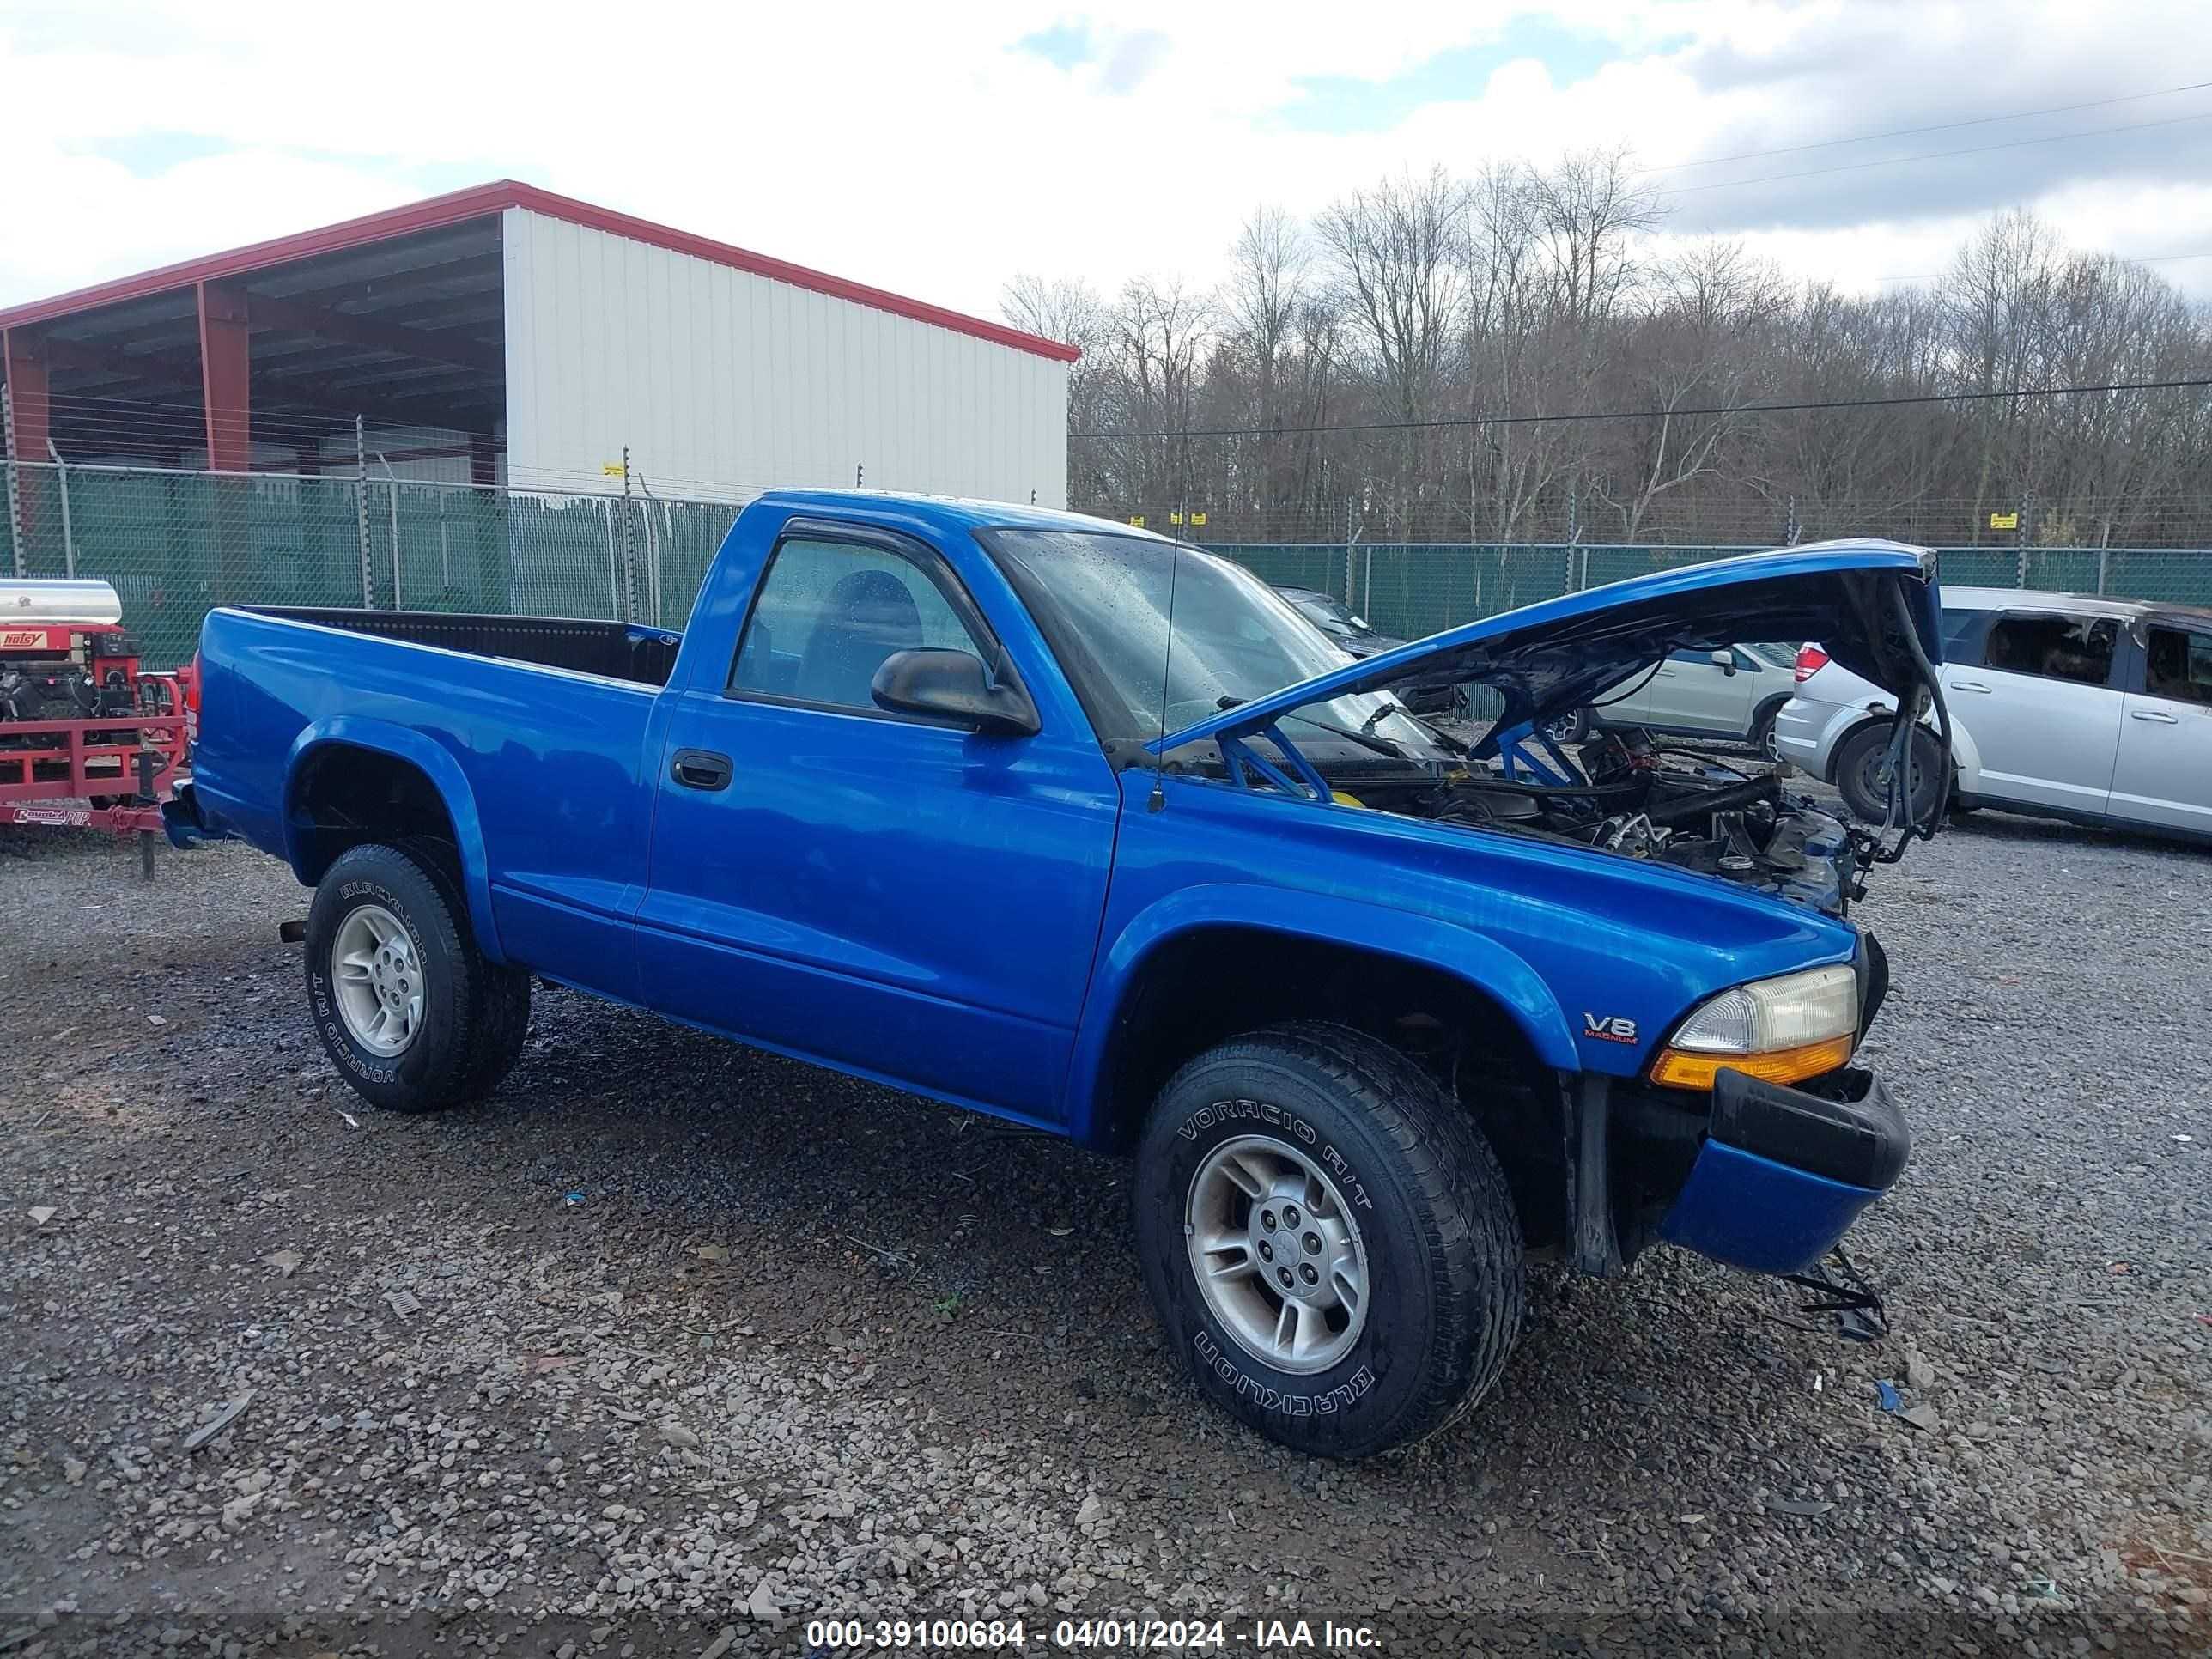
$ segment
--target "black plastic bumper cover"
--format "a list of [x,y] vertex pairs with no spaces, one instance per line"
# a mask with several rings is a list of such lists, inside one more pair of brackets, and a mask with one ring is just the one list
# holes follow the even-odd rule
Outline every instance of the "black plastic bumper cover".
[[1710,1139],[1846,1185],[1881,1192],[1892,1186],[1909,1160],[1911,1139],[1905,1121],[1879,1078],[1867,1070],[1846,1069],[1799,1086],[1778,1085],[1724,1068],[1715,1079]]

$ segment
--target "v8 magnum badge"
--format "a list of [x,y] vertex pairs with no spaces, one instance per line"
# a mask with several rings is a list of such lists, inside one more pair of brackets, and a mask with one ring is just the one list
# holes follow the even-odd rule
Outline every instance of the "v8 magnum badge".
[[1634,1020],[1620,1016],[1601,1016],[1586,1012],[1583,1014],[1583,1035],[1587,1037],[1626,1044],[1634,1044],[1638,1040],[1638,1027]]

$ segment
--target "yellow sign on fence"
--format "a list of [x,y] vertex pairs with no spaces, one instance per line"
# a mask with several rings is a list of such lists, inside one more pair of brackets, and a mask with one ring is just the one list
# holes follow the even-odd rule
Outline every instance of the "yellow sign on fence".
[[2019,514],[2017,511],[2002,513],[1992,511],[1989,516],[1989,528],[1995,530],[2017,530],[2019,524]]
[[1142,514],[1131,514],[1127,521],[1131,526],[1141,528],[1146,526],[1146,517]]
[[621,478],[626,476],[626,468],[624,465],[617,462],[603,464],[602,469],[603,476],[616,478]]

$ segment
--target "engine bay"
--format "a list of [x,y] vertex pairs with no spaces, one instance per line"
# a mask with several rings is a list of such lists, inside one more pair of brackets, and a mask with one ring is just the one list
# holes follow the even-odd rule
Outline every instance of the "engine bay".
[[1656,748],[1647,733],[1634,728],[1607,731],[1580,749],[1581,783],[1526,779],[1494,763],[1443,769],[1426,789],[1370,786],[1356,797],[1363,805],[1430,820],[1528,835],[1714,875],[1841,917],[1859,890],[1861,832],[1830,814],[1808,797],[1788,793],[1772,773],[1746,771],[1710,755]]
[[[1710,752],[1659,747],[1642,728],[1609,728],[1582,745],[1576,758],[1547,744],[1549,763],[1519,749],[1468,743],[1446,720],[1421,728],[1434,744],[1419,748],[1294,715],[1295,744],[1279,725],[1261,740],[1291,769],[1285,773],[1239,739],[1230,739],[1217,755],[1187,758],[1182,765],[1216,775],[1258,774],[1261,786],[1328,797],[1340,805],[1585,847],[1619,856],[1711,874],[1842,919],[1863,890],[1863,872],[1876,858],[1876,838],[1832,814],[1810,797],[1788,791],[1771,770],[1746,770]],[[1313,775],[1302,788],[1296,778],[1309,767]]]

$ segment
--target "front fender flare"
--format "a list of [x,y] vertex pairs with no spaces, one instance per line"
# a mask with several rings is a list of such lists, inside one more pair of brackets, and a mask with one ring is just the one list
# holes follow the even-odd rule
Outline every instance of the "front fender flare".
[[454,830],[464,892],[477,945],[489,960],[503,962],[492,904],[482,824],[469,781],[450,751],[422,732],[389,721],[355,715],[337,715],[312,723],[299,734],[286,760],[281,821],[286,860],[304,884],[307,879],[304,850],[298,845],[298,825],[293,806],[295,789],[305,763],[316,750],[339,744],[383,754],[413,763],[426,775],[438,793]]
[[1142,910],[1110,941],[1095,970],[1072,1060],[1066,1116],[1071,1136],[1080,1144],[1097,1145],[1112,1104],[1106,1097],[1104,1069],[1112,1034],[1147,959],[1163,945],[1179,936],[1211,927],[1234,927],[1349,945],[1448,971],[1498,1001],[1523,1033],[1540,1061],[1562,1072],[1578,1073],[1583,1066],[1566,1015],[1542,979],[1522,957],[1486,934],[1436,917],[1349,899],[1243,884],[1209,884],[1180,890]]

